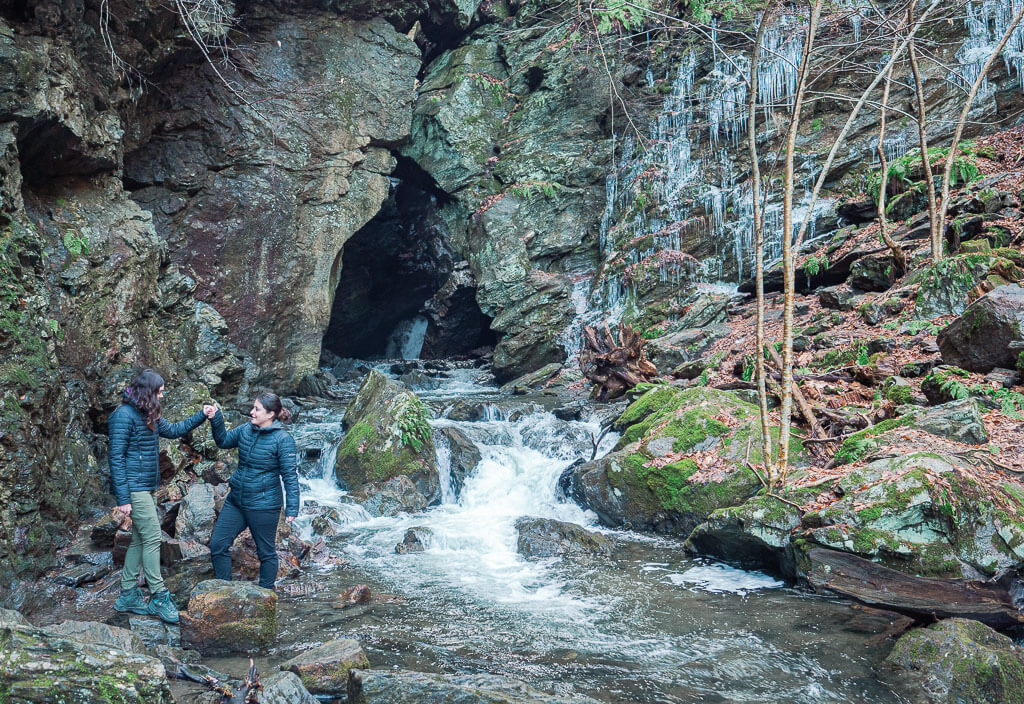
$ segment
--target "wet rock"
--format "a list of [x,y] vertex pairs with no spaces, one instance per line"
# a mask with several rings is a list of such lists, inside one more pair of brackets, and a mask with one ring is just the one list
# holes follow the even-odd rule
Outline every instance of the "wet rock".
[[124,523],[124,517],[118,513],[111,512],[94,525],[90,532],[90,538],[94,545],[103,548],[111,548],[114,544],[115,537],[118,531]]
[[163,532],[160,551],[162,564],[169,566],[185,561],[191,561],[210,560],[210,550],[208,546],[195,540],[181,540],[172,538]]
[[970,254],[948,257],[926,269],[919,277],[920,283],[913,315],[915,319],[929,320],[946,315],[960,315],[968,307],[970,293],[988,274],[990,268],[996,261],[996,257],[982,254]]
[[536,370],[523,375],[505,384],[501,388],[502,393],[517,394],[525,394],[532,390],[537,390],[543,388],[550,382],[562,371],[563,367],[561,363],[552,362]]
[[446,414],[446,417],[453,421],[472,422],[496,419],[500,416],[500,410],[490,402],[477,402],[460,399],[453,404]]
[[859,298],[849,287],[840,285],[821,289],[818,294],[818,298],[819,302],[823,307],[841,311],[851,311],[857,306],[857,302]]
[[364,584],[351,587],[340,594],[334,604],[335,608],[345,608],[359,604],[368,604],[372,599],[372,593],[369,587]]
[[431,428],[429,424],[430,412],[415,394],[405,389],[375,369],[366,377],[357,395],[347,407],[343,425],[347,433],[338,451],[335,471],[337,479],[354,494],[365,496],[378,495],[385,490],[403,506],[400,510],[416,510],[417,501],[408,496],[406,482],[429,504],[440,500],[440,487]]
[[313,694],[340,695],[347,693],[350,670],[368,668],[370,664],[358,641],[350,639],[340,639],[331,641],[303,653],[281,664],[281,670],[292,672],[298,676],[306,690]]
[[160,646],[175,648],[181,648],[181,631],[178,625],[165,623],[155,617],[139,616],[132,615],[128,620],[130,629],[143,643],[147,649],[151,649]]
[[990,702],[1024,702],[1024,651],[1008,637],[977,621],[956,618],[943,620],[924,629],[916,629],[902,636],[886,659],[886,663],[895,669],[899,678],[908,680],[913,688],[919,692],[921,701],[963,704],[986,704]]
[[686,329],[648,341],[645,345],[648,358],[658,369],[667,371],[675,368],[684,363],[698,359],[717,341],[733,333],[728,325],[714,325],[706,328]]
[[466,480],[473,474],[481,460],[481,454],[475,443],[464,433],[456,427],[449,426],[435,428],[435,443],[439,449],[443,450],[446,444],[450,463],[449,474],[455,497],[459,497]]
[[263,589],[249,582],[229,582],[214,579],[200,582],[190,595],[187,611],[181,614],[181,630],[182,644],[206,655],[229,652],[251,652],[265,649],[275,642],[277,634],[277,595],[271,590]]
[[175,537],[181,540],[191,540],[196,541],[203,545],[207,545],[210,541],[216,518],[215,503],[215,491],[212,485],[205,483],[196,483],[191,485],[181,501],[175,524]]
[[302,681],[295,673],[287,671],[270,673],[269,675],[261,676],[262,691],[259,698],[260,704],[319,704],[319,700],[312,696],[308,690],[303,686]]
[[998,287],[976,301],[938,335],[937,340],[944,362],[971,371],[988,372],[997,367],[1015,368],[1020,353],[1016,346],[1024,343],[1024,287],[1014,284]]
[[401,375],[397,380],[413,391],[434,390],[440,388],[442,384],[442,380],[437,376],[418,370],[414,370]]
[[850,274],[847,283],[854,288],[863,291],[874,291],[878,292],[888,290],[892,286],[896,276],[895,267],[891,255],[872,255],[862,257],[851,265]]
[[356,491],[352,492],[349,496],[359,503],[371,516],[394,516],[402,512],[411,513],[424,510],[428,504],[426,497],[417,491],[416,487],[406,475],[400,475],[385,482],[375,482],[367,484]]
[[[793,530],[801,524],[801,513],[797,508],[772,497],[755,496],[739,506],[720,509],[711,513],[706,520],[695,528],[684,545],[687,550],[698,554],[711,556],[750,568],[789,572],[785,564]],[[786,495],[788,501],[796,498]]]
[[[572,490],[572,498],[582,506],[594,510],[603,524],[613,527],[627,526],[685,536],[717,509],[740,505],[760,489],[760,483],[744,464],[746,459],[755,464],[759,462],[760,431],[756,406],[745,402],[732,393],[704,387],[681,389],[669,386],[658,386],[648,391],[631,404],[615,422],[614,428],[623,432],[615,451],[602,458],[576,466],[568,483]],[[722,462],[716,471],[705,474],[687,453],[713,449]],[[736,423],[731,426],[717,419],[722,415],[732,416]],[[671,453],[680,458],[670,461],[660,459]]]
[[107,646],[120,650],[133,653],[146,653],[146,647],[141,638],[131,630],[97,622],[75,621],[65,621],[56,625],[49,626],[45,629],[51,633],[68,637],[78,641],[95,645]]
[[527,557],[580,556],[596,556],[609,557],[613,551],[613,542],[608,538],[598,533],[584,529],[578,525],[551,519],[525,517],[517,519],[515,526],[518,532],[517,548],[519,553]]
[[890,568],[922,576],[975,578],[979,575],[991,576],[1018,563],[1024,556],[1024,526],[1012,513],[996,508],[998,504],[1024,509],[1021,499],[1011,490],[1002,487],[994,498],[956,465],[954,459],[932,452],[915,452],[872,462],[846,476],[838,482],[838,499],[825,508],[814,510],[803,516],[803,550],[814,544],[852,553]]
[[296,388],[297,393],[302,396],[309,396],[323,398],[333,398],[337,396],[332,392],[331,387],[337,385],[338,381],[334,374],[327,370],[322,369],[318,369],[313,373],[305,375],[298,384]]
[[425,542],[429,542],[433,536],[433,532],[429,528],[421,527],[415,527],[407,530],[402,541],[396,545],[395,552],[399,554],[406,554],[411,553],[422,552],[426,549]]
[[326,516],[320,515],[322,516],[317,516],[312,519],[311,526],[315,534],[328,537],[336,535],[337,531],[331,521]]
[[552,414],[558,419],[566,421],[581,421],[588,410],[586,404],[579,402],[561,406],[552,410]]
[[107,644],[88,643],[44,629],[17,625],[2,625],[0,629],[0,640],[4,645],[3,693],[10,702],[51,702],[56,691],[66,700],[81,704],[102,704],[113,701],[129,704],[170,704],[173,700],[164,668],[159,659],[114,648]]
[[591,698],[576,695],[570,700],[544,693],[517,681],[491,674],[461,675],[445,675],[393,670],[360,670],[352,673],[348,690],[349,702],[361,704],[419,704],[423,702],[465,702],[469,704],[559,704],[596,704]]
[[107,574],[113,569],[112,557],[110,563],[94,565],[92,564],[84,564],[76,565],[61,571],[52,578],[54,582],[65,586],[76,587],[86,584],[92,583],[100,579]]

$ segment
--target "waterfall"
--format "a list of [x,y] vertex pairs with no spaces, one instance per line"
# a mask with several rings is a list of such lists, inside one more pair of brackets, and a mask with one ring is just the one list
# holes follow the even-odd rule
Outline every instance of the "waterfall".
[[441,432],[433,432],[433,438],[440,485],[442,496],[442,504],[453,504],[457,499],[452,477],[452,463],[451,448],[448,436]]
[[392,332],[387,344],[385,355],[388,358],[398,358],[406,360],[418,359],[420,355],[424,341],[425,334],[429,323],[424,316],[416,316],[412,318],[401,321]]

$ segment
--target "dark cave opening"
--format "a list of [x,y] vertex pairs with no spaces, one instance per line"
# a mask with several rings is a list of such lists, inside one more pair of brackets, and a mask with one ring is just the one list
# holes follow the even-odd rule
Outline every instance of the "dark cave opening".
[[449,198],[415,162],[401,156],[393,174],[391,193],[378,214],[347,241],[335,267],[341,267],[330,320],[322,347],[340,357],[360,359],[403,356],[401,349],[402,334],[414,349],[422,339],[420,358],[467,357],[477,355],[496,341],[488,317],[481,312],[475,298],[476,286],[466,263],[453,251],[449,227],[439,210],[449,203]]

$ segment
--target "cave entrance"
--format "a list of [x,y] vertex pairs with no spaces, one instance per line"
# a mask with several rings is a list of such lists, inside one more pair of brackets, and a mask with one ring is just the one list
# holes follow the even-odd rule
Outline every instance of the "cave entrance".
[[475,298],[475,283],[467,265],[453,252],[450,228],[440,210],[456,207],[414,161],[401,157],[392,178],[391,192],[378,214],[346,242],[341,255],[340,270],[330,321],[323,340],[323,348],[346,359],[471,357],[479,354],[496,342],[490,327],[491,319],[481,312]]

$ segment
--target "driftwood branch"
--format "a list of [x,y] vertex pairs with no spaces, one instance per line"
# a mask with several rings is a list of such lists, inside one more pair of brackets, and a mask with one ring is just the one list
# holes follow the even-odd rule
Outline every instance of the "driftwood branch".
[[180,665],[174,676],[181,679],[203,684],[220,695],[220,704],[257,704],[259,700],[259,694],[262,690],[262,685],[254,661],[250,658],[250,668],[247,676],[242,682],[240,687],[234,689],[225,681],[209,675],[201,675],[193,672],[185,665]]

